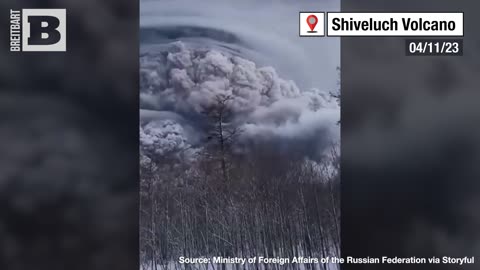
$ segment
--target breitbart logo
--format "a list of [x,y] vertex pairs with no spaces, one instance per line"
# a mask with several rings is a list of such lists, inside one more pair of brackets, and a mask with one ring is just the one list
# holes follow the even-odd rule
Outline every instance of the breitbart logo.
[[66,9],[24,9],[20,10],[10,10],[10,51],[34,51],[38,52],[55,51],[66,51]]

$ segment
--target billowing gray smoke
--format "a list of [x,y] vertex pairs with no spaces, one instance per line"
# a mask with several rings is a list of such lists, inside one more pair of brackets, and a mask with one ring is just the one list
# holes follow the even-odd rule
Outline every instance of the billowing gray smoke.
[[[339,140],[339,104],[329,93],[337,91],[336,64],[317,62],[318,53],[309,61],[305,60],[305,51],[311,45],[302,41],[297,44],[268,32],[263,33],[254,27],[248,32],[243,24],[233,25],[232,20],[219,23],[228,13],[235,14],[224,5],[212,0],[204,3],[217,7],[209,12],[201,8],[191,12],[187,9],[175,9],[179,4],[169,6],[170,14],[160,11],[159,3],[142,4],[144,24],[141,30],[140,85],[141,126],[140,133],[142,153],[149,155],[160,155],[177,151],[192,153],[201,148],[207,136],[205,128],[207,119],[204,113],[205,109],[216,104],[218,96],[229,96],[228,106],[234,115],[230,122],[241,130],[239,142],[250,142],[272,144],[287,151],[294,149],[311,158],[319,158],[330,144]],[[291,18],[297,26],[299,7],[292,10]],[[332,58],[332,53],[323,53],[326,59]],[[271,17],[270,25],[275,25],[275,17]],[[319,90],[318,87],[332,86],[332,88]],[[325,76],[322,70],[327,70],[331,76]],[[243,14],[236,10],[236,19]],[[269,43],[270,51],[262,45]],[[283,11],[285,6],[278,5]],[[270,42],[264,43],[269,36]],[[169,1],[162,1],[164,6]]]

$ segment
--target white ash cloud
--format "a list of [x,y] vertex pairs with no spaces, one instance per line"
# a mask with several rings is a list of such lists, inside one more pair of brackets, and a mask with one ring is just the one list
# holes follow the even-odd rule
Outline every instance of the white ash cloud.
[[[339,136],[339,128],[336,124],[339,119],[339,105],[327,92],[316,89],[300,90],[293,81],[281,79],[273,67],[259,67],[252,61],[217,50],[192,48],[181,42],[176,42],[165,50],[157,51],[153,50],[141,55],[141,108],[165,112],[178,116],[169,120],[159,119],[144,123],[140,130],[142,147],[150,153],[162,154],[177,149],[188,147],[198,147],[199,137],[206,135],[201,123],[206,120],[203,114],[204,108],[216,104],[216,96],[227,95],[232,97],[228,104],[234,115],[232,122],[242,129],[241,139],[277,143],[282,143],[284,138],[293,147],[298,143],[308,142],[310,148],[321,153],[328,141],[337,141]],[[184,130],[182,126],[189,126],[188,130]]]
[[[228,47],[236,50],[240,50],[245,58],[254,60],[261,66],[269,65],[273,66],[281,77],[294,80],[303,89],[314,87],[322,89],[335,89],[337,81],[335,67],[340,66],[340,38],[298,38],[298,12],[310,10],[333,11],[340,11],[340,0],[330,0],[315,1],[307,0],[281,0],[269,1],[247,0],[203,0],[199,5],[197,1],[187,0],[155,0],[153,1],[142,1],[140,7],[140,24],[142,28],[151,27],[174,27],[178,29],[182,27],[198,27],[222,32],[222,41],[228,40]],[[209,37],[201,39],[197,36],[181,38],[185,41],[207,43],[212,47],[225,47],[223,43]]]
[[143,162],[147,162],[151,161],[151,158],[160,157],[168,155],[173,155],[180,159],[191,159],[195,157],[200,148],[193,148],[189,141],[186,131],[182,125],[172,120],[154,120],[140,127],[140,147],[141,159]]
[[188,143],[184,135],[184,131],[181,125],[173,121],[167,120],[163,120],[161,121],[152,121],[140,128],[140,139],[142,143],[141,147],[143,151],[151,152],[162,155],[168,152],[172,152],[183,149],[188,147]]
[[304,0],[293,1],[285,0],[266,2],[251,0],[240,1],[230,0],[203,0],[201,6],[189,0],[171,0],[153,1],[143,0],[140,6],[140,37],[141,43],[140,74],[141,126],[145,125],[151,121],[171,120],[183,127],[186,142],[194,148],[200,147],[205,143],[206,131],[206,119],[202,112],[205,107],[214,103],[219,94],[233,96],[228,104],[235,115],[232,123],[243,130],[239,139],[242,146],[269,143],[288,151],[293,148],[314,156],[323,151],[329,142],[339,140],[339,105],[327,93],[338,90],[338,73],[336,69],[340,63],[340,49],[339,38],[319,39],[298,38],[298,12],[304,10],[339,11],[340,5],[339,0],[325,0],[320,3]]

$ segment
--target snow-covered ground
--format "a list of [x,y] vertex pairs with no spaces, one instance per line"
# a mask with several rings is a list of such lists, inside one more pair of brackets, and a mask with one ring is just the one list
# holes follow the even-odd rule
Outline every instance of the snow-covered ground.
[[271,265],[266,266],[262,264],[248,264],[243,265],[229,264],[225,264],[225,268],[220,264],[198,264],[180,265],[172,262],[168,265],[157,265],[157,268],[149,266],[141,267],[140,266],[140,270],[183,270],[187,269],[192,270],[239,270],[237,269],[246,270],[266,270],[277,269],[312,270],[340,270],[340,265],[338,264],[298,264],[294,264],[282,265],[284,266],[269,264]]
[[[208,140],[207,123],[205,110],[218,102],[218,98],[228,96],[228,109],[231,114],[225,125],[233,126],[241,130],[237,142],[245,146],[250,142],[269,144],[288,153],[298,151],[306,158],[315,161],[339,141],[340,108],[337,99],[330,94],[338,91],[338,68],[340,61],[339,38],[309,39],[298,38],[298,12],[305,10],[335,11],[339,9],[339,0],[326,0],[319,3],[306,0],[291,1],[287,0],[269,1],[241,0],[205,0],[200,2],[191,0],[141,1],[140,102],[140,146],[142,163],[169,153],[182,153],[183,158],[193,158]],[[192,265],[188,269],[176,262],[171,262],[166,266],[157,265],[157,270],[187,269],[224,270],[218,265]],[[289,265],[295,268],[254,265],[237,268],[247,270],[292,269],[301,270],[309,268],[301,264]],[[237,270],[236,265],[227,265],[226,270]],[[327,270],[336,270],[338,265],[328,265]],[[323,270],[322,265],[317,264],[315,269]],[[140,270],[154,270],[149,267]]]

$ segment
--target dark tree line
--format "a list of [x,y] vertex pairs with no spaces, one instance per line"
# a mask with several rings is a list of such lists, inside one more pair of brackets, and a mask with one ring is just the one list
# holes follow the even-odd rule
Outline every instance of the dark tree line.
[[286,269],[328,269],[328,266],[307,264],[303,266],[292,264],[282,266],[273,264],[267,265],[178,265],[178,257],[211,257],[215,256],[232,257],[325,257],[340,254],[339,207],[339,168],[337,148],[332,147],[332,152],[321,163],[293,158],[277,151],[273,146],[252,146],[240,155],[232,151],[236,136],[241,132],[228,122],[228,97],[219,97],[216,107],[206,108],[206,116],[211,123],[209,127],[209,139],[204,149],[193,162],[182,162],[174,152],[141,165],[141,206],[140,213],[141,261],[145,269]]

